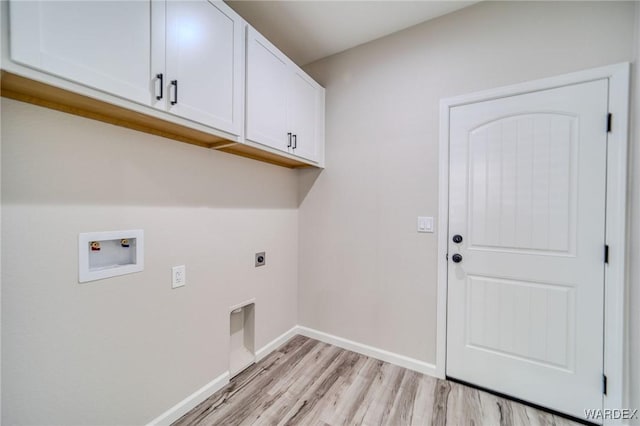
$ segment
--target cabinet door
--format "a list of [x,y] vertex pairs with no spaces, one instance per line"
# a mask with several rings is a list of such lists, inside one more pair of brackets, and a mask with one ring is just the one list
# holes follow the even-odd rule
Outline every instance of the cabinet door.
[[166,85],[169,111],[183,117],[236,135],[240,134],[242,127],[242,59],[243,45],[242,18],[221,2],[210,2],[205,0],[189,1],[173,1],[169,0],[166,9],[167,32],[166,56],[167,76]]
[[316,162],[318,158],[319,126],[321,115],[320,109],[323,89],[300,70],[297,70],[291,74],[291,79],[289,111],[289,127],[295,136],[294,143],[290,152],[296,155]]
[[115,95],[144,104],[150,104],[153,89],[150,76],[151,46],[151,1],[21,1],[13,0],[10,5],[10,47],[11,57],[15,62]]
[[246,121],[246,138],[251,141],[272,147],[283,151],[287,151],[289,129],[287,124],[287,102],[290,71],[287,58],[261,35],[249,27],[247,35],[247,98]]

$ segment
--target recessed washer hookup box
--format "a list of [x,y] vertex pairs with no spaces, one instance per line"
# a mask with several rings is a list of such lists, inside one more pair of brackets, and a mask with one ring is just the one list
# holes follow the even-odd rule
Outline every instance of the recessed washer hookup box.
[[106,278],[143,271],[144,267],[144,230],[127,230],[123,231],[91,232],[79,234],[79,282],[83,283]]

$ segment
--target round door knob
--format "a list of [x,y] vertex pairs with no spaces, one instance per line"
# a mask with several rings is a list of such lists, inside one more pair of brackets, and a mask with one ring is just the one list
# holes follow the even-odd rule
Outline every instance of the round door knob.
[[455,253],[452,257],[452,261],[455,263],[460,263],[463,259],[462,255]]
[[461,235],[455,234],[452,239],[454,243],[460,244],[463,240],[463,237]]

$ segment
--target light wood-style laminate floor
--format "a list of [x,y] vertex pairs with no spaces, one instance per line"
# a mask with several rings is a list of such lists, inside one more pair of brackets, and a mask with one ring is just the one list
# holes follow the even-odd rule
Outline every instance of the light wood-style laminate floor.
[[237,376],[226,386],[178,420],[174,425],[388,425],[396,426],[415,425],[497,425],[550,425],[567,426],[578,424],[563,418],[459,384],[434,378],[305,337],[296,336],[260,362],[252,366]]

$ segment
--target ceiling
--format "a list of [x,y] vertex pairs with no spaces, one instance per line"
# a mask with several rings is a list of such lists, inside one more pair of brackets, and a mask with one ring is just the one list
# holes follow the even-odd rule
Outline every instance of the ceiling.
[[433,18],[461,9],[472,4],[476,1],[347,1],[319,1],[227,0],[227,4],[300,66],[398,31]]

